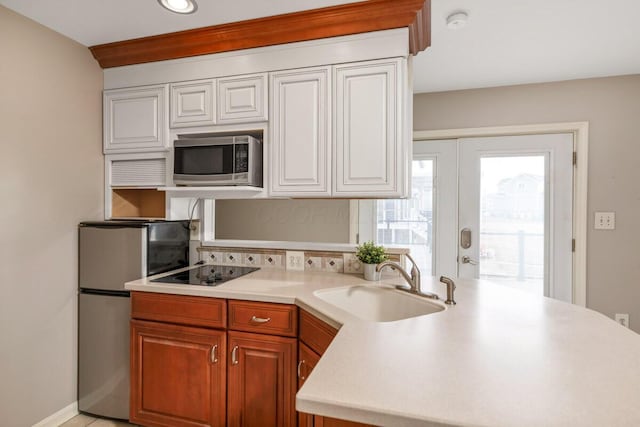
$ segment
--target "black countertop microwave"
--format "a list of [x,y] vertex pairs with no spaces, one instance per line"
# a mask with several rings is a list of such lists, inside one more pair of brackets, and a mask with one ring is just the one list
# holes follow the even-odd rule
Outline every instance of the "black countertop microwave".
[[233,136],[187,135],[189,136],[179,136],[174,142],[174,171],[173,180],[176,185],[197,186],[251,186],[262,187],[262,163],[263,153],[261,141],[249,135]]

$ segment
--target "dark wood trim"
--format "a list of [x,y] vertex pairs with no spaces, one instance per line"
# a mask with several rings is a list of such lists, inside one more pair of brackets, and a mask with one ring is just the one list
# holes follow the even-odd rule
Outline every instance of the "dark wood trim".
[[368,0],[359,2],[220,25],[93,46],[89,48],[102,68],[106,68],[187,57],[281,44],[405,27],[409,28],[409,50],[414,55],[430,46],[430,0]]

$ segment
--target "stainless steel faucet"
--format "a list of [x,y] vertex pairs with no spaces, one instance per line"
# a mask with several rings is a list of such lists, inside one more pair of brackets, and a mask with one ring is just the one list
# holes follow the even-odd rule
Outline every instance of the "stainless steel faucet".
[[409,288],[399,285],[397,287],[398,289],[436,300],[439,299],[438,295],[429,292],[423,293],[421,290],[421,279],[420,272],[414,259],[408,254],[404,254],[412,263],[411,273],[410,275],[404,270],[400,264],[392,261],[384,261],[376,266],[376,271],[379,272],[385,267],[390,266],[397,270],[407,282],[409,286]]
[[[439,296],[436,294],[428,292],[422,292],[421,287],[421,279],[420,272],[414,259],[408,254],[404,254],[412,263],[411,273],[410,275],[404,270],[400,264],[392,261],[384,261],[376,266],[376,271],[379,272],[385,267],[390,266],[397,270],[407,282],[409,286],[409,288],[400,285],[396,286],[398,289],[432,299],[438,300]],[[453,280],[445,276],[441,276],[439,280],[447,286],[447,297],[444,303],[450,305],[456,305],[454,298],[454,291],[456,286]]]

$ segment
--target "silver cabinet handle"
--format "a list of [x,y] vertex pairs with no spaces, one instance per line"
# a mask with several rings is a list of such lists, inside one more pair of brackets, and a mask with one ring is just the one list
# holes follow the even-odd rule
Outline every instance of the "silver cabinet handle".
[[237,365],[239,363],[237,357],[237,352],[239,347],[236,345],[232,350],[231,356],[232,362],[233,365]]
[[252,315],[251,322],[258,323],[266,323],[270,321],[271,320],[270,316],[269,318],[260,318]]
[[217,353],[218,345],[216,344],[215,346],[214,344],[211,350],[211,361],[212,363],[216,363],[218,362]]
[[303,380],[306,378],[301,375],[301,368],[302,366],[305,362],[305,360],[300,360],[297,367],[297,374],[298,378],[302,379]]
[[472,259],[468,256],[466,256],[466,255],[462,257],[462,263],[465,264],[478,265],[478,262]]

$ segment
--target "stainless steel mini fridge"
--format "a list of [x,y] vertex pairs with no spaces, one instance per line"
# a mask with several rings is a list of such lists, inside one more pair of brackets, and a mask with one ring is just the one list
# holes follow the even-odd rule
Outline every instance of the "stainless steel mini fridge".
[[124,289],[124,283],[147,276],[183,267],[188,265],[189,232],[188,221],[104,221],[100,222],[84,222],[79,225],[79,316],[78,347],[78,405],[81,412],[99,416],[120,419],[129,419],[129,331],[130,303],[129,292]]

